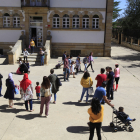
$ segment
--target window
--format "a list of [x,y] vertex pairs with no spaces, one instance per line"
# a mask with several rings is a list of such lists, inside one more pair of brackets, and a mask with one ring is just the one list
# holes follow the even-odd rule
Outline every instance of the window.
[[66,13],[63,17],[63,28],[69,28],[69,17]]
[[18,14],[15,14],[13,18],[13,26],[16,27],[20,27],[20,18]]
[[99,28],[99,16],[98,15],[94,15],[93,18],[92,28],[97,29]]
[[10,27],[10,16],[7,12],[5,15],[4,13],[3,20],[3,26],[6,27]]
[[88,15],[84,15],[83,18],[83,28],[89,28],[89,16]]
[[73,28],[79,28],[79,16],[78,15],[74,15],[73,18]]
[[53,28],[59,28],[59,23],[60,23],[59,19],[59,15],[57,14],[56,13],[53,17]]

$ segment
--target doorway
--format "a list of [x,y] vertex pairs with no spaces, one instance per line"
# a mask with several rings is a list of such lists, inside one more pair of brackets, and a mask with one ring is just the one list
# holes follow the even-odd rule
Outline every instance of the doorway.
[[36,39],[37,38],[36,34],[37,36],[36,32],[36,28],[31,28],[31,37],[37,46],[37,42]]
[[71,50],[70,53],[73,57],[77,57],[80,53],[81,55],[81,50]]

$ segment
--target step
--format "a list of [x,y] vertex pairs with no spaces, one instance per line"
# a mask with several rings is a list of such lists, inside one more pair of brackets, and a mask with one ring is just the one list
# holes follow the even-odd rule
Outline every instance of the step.
[[[29,56],[35,56],[40,55],[38,53],[34,53],[30,54],[29,52]],[[23,53],[20,54],[23,55]]]
[[[28,58],[28,62],[38,62],[42,61],[38,58],[39,59],[34,58],[30,59],[31,58]],[[17,62],[19,61],[18,59]]]
[[[40,56],[30,56],[30,55],[26,58],[32,58],[30,59],[35,58],[40,58]],[[18,57],[21,58],[23,59],[25,57],[22,55]]]

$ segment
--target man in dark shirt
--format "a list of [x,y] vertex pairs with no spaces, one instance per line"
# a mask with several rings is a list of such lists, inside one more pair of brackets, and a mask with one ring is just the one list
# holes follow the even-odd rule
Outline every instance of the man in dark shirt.
[[67,52],[65,51],[62,57],[62,58],[63,64],[66,57]]
[[69,60],[69,56],[68,54],[64,61],[64,81],[67,81],[65,80],[69,81],[69,65],[68,58]]
[[2,86],[2,79],[3,77],[0,73],[0,97],[4,96],[1,94]]
[[[107,79],[108,82],[107,87],[107,95],[108,99],[112,99],[113,101],[113,88],[114,76],[114,72],[113,72],[111,67],[109,67],[109,73]],[[111,94],[111,98],[110,96]]]

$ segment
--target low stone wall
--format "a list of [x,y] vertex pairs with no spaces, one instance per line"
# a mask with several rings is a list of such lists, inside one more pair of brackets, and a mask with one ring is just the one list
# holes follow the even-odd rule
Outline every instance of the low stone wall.
[[119,44],[119,43],[118,39],[112,38],[111,41],[117,44]]
[[50,49],[51,41],[50,40],[46,40],[45,46],[44,47],[45,55],[44,64],[46,64],[47,65],[50,59]]
[[18,40],[12,49],[12,50],[7,53],[8,55],[8,60],[9,64],[13,64],[14,65],[18,59],[21,54],[22,50],[22,40]]

